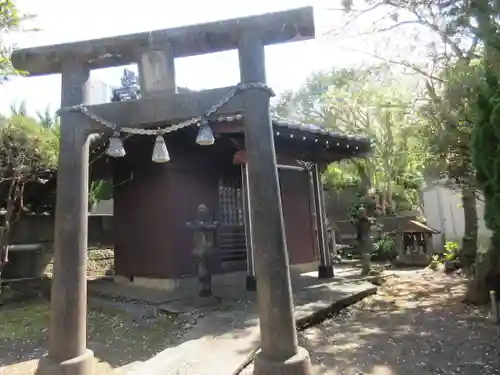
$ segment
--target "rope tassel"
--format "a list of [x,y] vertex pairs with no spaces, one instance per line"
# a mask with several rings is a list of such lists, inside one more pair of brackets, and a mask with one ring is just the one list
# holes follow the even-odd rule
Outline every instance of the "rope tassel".
[[124,148],[123,143],[119,136],[120,136],[120,132],[114,132],[112,136],[110,138],[108,147],[106,150],[106,154],[110,156],[115,158],[124,157],[126,153]]
[[156,137],[155,144],[153,150],[152,157],[152,161],[156,163],[165,163],[169,161],[170,159],[169,152],[166,145],[164,138],[161,134]]
[[200,126],[199,130],[197,135],[196,142],[199,145],[205,146],[206,145],[213,145],[215,141],[214,135],[212,130],[208,122],[203,122]]

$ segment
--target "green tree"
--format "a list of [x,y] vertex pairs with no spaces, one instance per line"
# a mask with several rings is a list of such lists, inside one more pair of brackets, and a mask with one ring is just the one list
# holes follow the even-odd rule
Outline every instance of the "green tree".
[[5,35],[10,32],[22,30],[25,23],[28,19],[33,19],[32,15],[23,14],[17,6],[15,1],[11,0],[0,0],[0,83],[5,82],[10,75],[24,73],[17,70],[12,66],[10,59],[10,49],[3,40]]
[[[429,121],[430,128],[426,130],[429,142],[429,148],[433,169],[437,169],[439,176],[458,186],[461,190],[465,221],[465,228],[462,248],[460,252],[462,263],[469,268],[473,262],[477,249],[477,221],[476,190],[474,167],[471,161],[470,129],[464,123],[464,115],[468,110],[471,79],[465,73],[471,70],[473,60],[480,54],[481,47],[480,38],[474,30],[478,20],[474,14],[475,2],[455,0],[445,2],[432,0],[419,1],[393,0],[366,1],[366,6],[361,12],[353,12],[352,1],[346,1],[345,10],[355,18],[359,18],[375,9],[385,10],[385,16],[378,20],[369,32],[374,33],[395,33],[410,28],[414,29],[416,37],[409,41],[417,48],[426,50],[427,61],[411,62],[404,58],[398,59],[391,58],[390,63],[408,68],[427,80],[426,85],[427,103],[423,112]],[[426,31],[429,37],[425,39],[418,37],[420,31]],[[462,84],[462,80],[468,84]]]
[[0,130],[0,200],[1,208],[0,213],[1,217],[0,234],[0,274],[8,259],[7,248],[9,244],[12,225],[20,218],[25,211],[29,211],[25,204],[25,189],[28,184],[42,184],[46,182],[42,177],[46,175],[47,170],[56,167],[58,152],[58,135],[53,131],[42,127],[31,117],[15,115],[9,118],[7,123]]
[[[398,91],[393,89],[397,79],[385,65],[363,69],[344,69],[316,73],[311,76],[303,87],[295,93],[286,93],[274,108],[278,115],[284,116],[330,128],[348,134],[361,134],[369,136],[373,140],[374,152],[371,157],[364,159],[354,159],[340,165],[330,167],[325,176],[326,181],[342,181],[337,178],[340,172],[351,182],[358,181],[360,194],[366,195],[371,188],[378,192],[379,204],[384,214],[397,210],[393,197],[404,196],[404,191],[409,190],[410,186],[405,186],[405,178],[413,175],[412,181],[418,183],[422,180],[420,170],[423,165],[422,160],[423,147],[417,135],[420,124],[409,90],[401,89],[401,81],[397,82]],[[403,209],[413,208],[418,204],[416,191],[411,206]],[[337,174],[334,178],[330,173]]]
[[465,3],[459,8],[461,16],[470,20],[468,29],[481,43],[483,50],[481,62],[477,68],[477,78],[468,99],[470,103],[469,122],[472,127],[472,157],[473,163],[477,170],[476,178],[484,196],[485,204],[485,212],[484,217],[486,225],[492,232],[490,244],[486,252],[480,254],[476,264],[474,277],[469,287],[467,298],[470,302],[480,303],[488,301],[488,278],[493,275],[499,276],[500,270],[500,169],[500,151],[498,147],[500,140],[500,87],[499,82],[500,74],[499,67],[500,46],[498,21],[500,8],[497,3],[481,0],[477,0],[469,4]]
[[[358,184],[359,198],[353,204],[353,209],[350,213],[351,219],[357,230],[360,249],[364,254],[363,261],[363,274],[370,269],[370,247],[361,229],[360,222],[357,218],[360,204],[373,216],[377,212],[390,215],[400,209],[413,208],[418,205],[418,190],[422,181],[420,170],[424,166],[423,147],[418,133],[421,123],[409,90],[404,88],[404,84],[392,72],[387,66],[376,66],[365,69],[345,69],[313,74],[303,87],[296,93],[287,93],[276,105],[275,111],[280,115],[315,124],[348,134],[361,134],[369,136],[373,143],[374,152],[370,157],[361,159],[351,159],[342,163],[329,165],[324,177],[325,181],[333,183],[337,189]],[[396,207],[395,196],[412,199],[410,206]],[[415,194],[406,194],[411,190]],[[413,182],[417,186],[410,186]]]
[[463,62],[447,69],[442,75],[444,79],[443,83],[427,81],[426,86],[427,103],[421,108],[422,114],[428,121],[427,126],[423,128],[423,136],[427,139],[429,169],[434,171],[435,178],[445,179],[449,185],[460,188],[465,222],[464,234],[459,256],[462,266],[468,270],[472,267],[475,261],[477,251],[478,227],[475,168],[472,163],[471,136],[471,127],[467,121],[469,106],[470,88],[475,84],[475,66],[471,63],[468,67]]

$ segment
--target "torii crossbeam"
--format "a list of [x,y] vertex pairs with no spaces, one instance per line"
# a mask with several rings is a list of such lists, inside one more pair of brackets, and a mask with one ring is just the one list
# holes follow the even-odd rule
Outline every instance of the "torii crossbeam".
[[[32,76],[62,73],[62,108],[69,108],[89,104],[89,72],[94,69],[137,63],[139,68],[142,98],[124,102],[86,106],[87,111],[120,127],[140,128],[170,124],[195,117],[202,117],[207,108],[222,100],[232,88],[223,88],[179,95],[176,90],[174,58],[238,49],[241,84],[266,84],[264,45],[311,39],[315,37],[313,11],[311,6],[293,10],[190,26],[80,42],[17,50],[13,52],[12,61],[17,69],[28,71]],[[250,201],[252,209],[251,218],[261,335],[261,351],[256,357],[254,373],[258,375],[285,374],[308,375],[312,372],[308,353],[298,346],[293,310],[292,294],[269,106],[269,90],[252,89],[238,92],[218,113],[225,115],[236,113],[244,114]],[[38,370],[39,375],[92,375],[94,371],[94,356],[86,347],[87,301],[86,276],[89,134],[105,131],[105,124],[76,111],[63,111],[61,115],[61,134],[58,173],[54,249],[55,253],[51,300],[51,319],[48,356],[40,362]]]

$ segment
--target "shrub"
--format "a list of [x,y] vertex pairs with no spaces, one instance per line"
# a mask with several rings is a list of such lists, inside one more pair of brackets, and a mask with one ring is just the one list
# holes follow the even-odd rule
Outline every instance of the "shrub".
[[392,260],[397,256],[394,241],[388,234],[384,234],[380,239],[373,244],[373,248],[372,257],[373,260],[385,261]]

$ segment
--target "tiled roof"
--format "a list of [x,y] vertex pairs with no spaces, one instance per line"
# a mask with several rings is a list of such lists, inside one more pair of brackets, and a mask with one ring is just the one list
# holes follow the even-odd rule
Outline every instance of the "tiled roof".
[[[301,123],[293,120],[281,118],[273,116],[273,120],[272,121],[274,126],[285,128],[292,130],[330,137],[336,140],[342,140],[358,142],[368,145],[371,143],[370,139],[368,137],[360,136],[351,136],[337,132],[332,131],[328,129],[320,127],[316,125],[308,124]],[[241,120],[243,117],[243,115],[240,114],[232,116],[221,116],[216,119],[217,122],[231,122]]]

